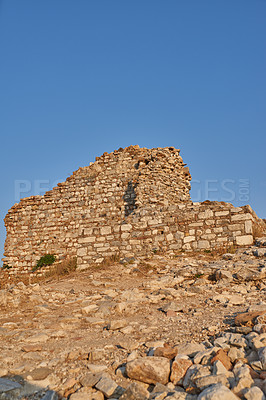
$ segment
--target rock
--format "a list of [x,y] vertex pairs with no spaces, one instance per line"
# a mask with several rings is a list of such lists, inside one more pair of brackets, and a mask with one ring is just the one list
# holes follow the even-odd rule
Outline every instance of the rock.
[[252,387],[247,389],[243,391],[243,393],[244,399],[249,400],[264,400],[266,399],[262,391],[259,387],[255,386]]
[[0,290],[0,306],[4,306],[5,307],[7,305],[8,301],[8,295],[6,290]]
[[253,251],[253,255],[257,257],[264,257],[266,254],[266,250],[262,248],[254,250]]
[[203,390],[200,394],[197,400],[236,400],[240,399],[225,386],[221,384],[216,384],[218,385],[213,385]]
[[179,358],[176,358],[173,363],[171,369],[171,374],[170,379],[174,384],[175,385],[182,385],[183,381],[183,379],[188,369],[192,364],[191,360]]
[[77,380],[75,378],[71,377],[70,377],[63,383],[62,388],[62,389],[66,391],[67,390],[71,389],[72,388],[77,384]]
[[228,353],[228,357],[229,357],[231,362],[235,362],[237,360],[246,358],[245,357],[245,351],[241,348],[231,347]]
[[88,360],[91,361],[98,361],[103,359],[104,357],[104,353],[105,353],[103,349],[95,349],[91,351],[88,354]]
[[218,375],[225,374],[227,377],[229,373],[228,371],[222,363],[221,361],[217,360],[215,362],[214,360],[213,367],[213,373],[214,375]]
[[194,356],[193,360],[194,364],[197,364],[202,363],[203,358],[205,360],[209,359],[211,361],[213,354],[214,356],[218,349],[217,347],[212,347],[212,348],[204,350],[204,351],[199,352]]
[[21,350],[25,352],[32,352],[41,351],[43,350],[43,346],[39,344],[27,344],[29,345],[24,345]]
[[209,366],[203,366],[199,364],[195,365],[192,365],[187,371],[185,376],[183,380],[183,387],[186,389],[196,387],[195,382],[196,379],[206,376],[208,376],[211,374],[211,370]]
[[231,345],[235,346],[239,348],[243,347],[247,347],[248,343],[246,339],[243,335],[235,333],[227,333],[227,332],[223,334],[223,337],[225,337],[226,341]]
[[233,259],[234,255],[235,254],[228,253],[226,253],[222,255],[222,258],[225,260],[229,260]]
[[31,371],[28,376],[28,379],[37,380],[41,380],[45,379],[48,375],[52,373],[52,370],[46,367],[39,367],[41,368],[37,368]]
[[245,298],[239,295],[233,295],[229,297],[228,298],[228,303],[232,305],[239,305],[244,303],[245,302]]
[[217,360],[219,360],[224,366],[227,370],[231,370],[232,368],[232,364],[229,357],[228,356],[225,352],[225,351],[221,349],[219,350],[218,350],[214,357],[211,359],[211,363],[213,363]]
[[178,352],[178,354],[188,355],[190,357],[194,357],[198,352],[206,350],[204,344],[200,343],[185,343],[187,344],[182,344],[177,346]]
[[125,320],[113,320],[107,325],[107,329],[110,330],[118,330],[125,327],[127,325],[127,321]]
[[197,400],[197,396],[192,395],[187,393],[183,393],[178,391],[179,392],[171,392],[168,396],[167,394],[166,400]]
[[[154,398],[154,395],[162,394],[163,393],[167,393],[169,392],[169,388],[168,387],[170,383],[171,385],[171,383],[170,381],[167,385],[163,385],[160,383],[156,383],[156,384],[153,389],[151,393],[153,396]],[[174,384],[173,387],[174,388],[175,388]]]
[[166,344],[165,343],[164,347],[157,347],[154,351],[154,356],[159,357],[163,357],[167,358],[171,360],[177,355],[178,350],[177,348],[173,348]]
[[75,393],[70,396],[69,400],[91,400],[91,398],[92,398],[90,393],[82,393],[78,391],[78,392]]
[[266,247],[266,237],[260,237],[262,238],[257,238],[255,242],[255,245],[259,247]]
[[115,397],[115,393],[118,393],[118,386],[111,378],[107,377],[102,377],[95,386],[96,389],[101,391],[107,398],[110,398],[113,394]]
[[41,400],[58,400],[58,396],[57,393],[51,390],[48,390],[44,396],[44,397],[41,398]]
[[163,357],[145,357],[131,361],[126,364],[126,372],[128,376],[133,379],[138,380],[142,382],[155,384],[158,382],[164,384],[168,383],[170,372],[170,361]]
[[119,400],[137,400],[135,399],[141,400],[145,400],[149,398],[149,391],[140,385],[134,382],[127,387],[127,388],[121,397],[119,397]]
[[89,373],[84,376],[80,379],[80,384],[81,382],[82,386],[91,387],[95,386],[104,375],[106,373],[102,372],[104,373],[92,374],[94,373]]
[[172,311],[175,312],[182,312],[184,307],[184,305],[180,305],[173,302],[171,302],[166,304],[161,308],[164,312]]
[[18,398],[19,395],[22,388],[22,386],[18,383],[9,379],[5,378],[0,378],[0,396],[4,399],[10,399],[10,400],[14,399],[14,400]]
[[41,343],[46,342],[49,338],[49,336],[47,334],[43,333],[40,333],[36,334],[32,336],[25,339],[26,342],[35,343]]
[[257,317],[266,313],[266,310],[262,311],[258,311],[242,313],[238,314],[235,318],[235,325],[247,325],[249,324],[254,325],[255,321]]
[[107,368],[107,366],[105,365],[87,364],[87,367],[91,373],[95,374],[105,371]]
[[262,385],[262,389],[265,395],[266,395],[266,380],[265,378]]
[[196,387],[202,390],[209,386],[219,384],[219,383],[225,386],[229,386],[229,383],[226,375],[225,374],[222,374],[218,375],[211,375],[202,377],[195,379],[194,384],[195,382]]
[[251,379],[250,371],[249,367],[246,365],[241,365],[241,363],[237,363],[234,368],[233,371],[235,375],[235,383],[232,388],[233,392],[238,395],[242,395],[243,390],[252,386],[253,382],[254,384],[252,377]]
[[227,281],[231,281],[233,280],[233,276],[232,276],[231,272],[227,271],[228,270],[219,269],[218,271],[217,269],[214,275],[217,282],[218,281],[222,279],[229,280]]
[[82,310],[81,310],[83,314],[89,314],[97,311],[99,307],[97,305],[93,304],[89,305],[88,305],[82,308]]
[[265,370],[266,370],[266,346],[261,348],[260,348],[258,352],[259,358],[261,362],[262,365],[262,369]]

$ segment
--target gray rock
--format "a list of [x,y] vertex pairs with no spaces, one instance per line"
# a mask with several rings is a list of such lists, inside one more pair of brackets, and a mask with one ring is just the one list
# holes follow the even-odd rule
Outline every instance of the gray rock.
[[206,350],[206,349],[203,343],[185,343],[187,344],[182,344],[177,346],[178,352],[178,354],[188,355],[189,357],[193,357],[199,352]]
[[216,384],[218,385],[213,385],[203,390],[200,395],[199,395],[197,400],[239,400],[239,398],[226,387],[225,386],[221,384]]
[[57,393],[51,390],[48,390],[44,396],[44,397],[41,398],[41,400],[58,400],[58,396]]
[[210,367],[207,366],[203,366],[199,364],[195,365],[192,365],[187,371],[185,376],[183,380],[183,387],[186,388],[191,387],[195,387],[195,380],[202,377],[209,376],[211,373]]
[[232,281],[233,280],[233,276],[232,276],[231,272],[227,271],[229,270],[220,269],[215,272],[215,277],[216,281],[222,280],[223,279],[228,281]]
[[95,373],[97,374],[89,373],[87,374],[80,379],[80,384],[81,382],[82,386],[88,387],[92,387],[96,385],[99,381],[99,380],[105,376],[107,376],[107,374],[103,372],[104,373]]
[[245,352],[242,348],[232,347],[231,347],[228,353],[228,356],[232,362],[233,362],[238,359],[242,359],[245,358]]
[[256,257],[264,257],[266,254],[266,249],[260,248],[259,249],[253,250],[253,255]]
[[109,398],[117,392],[118,392],[118,386],[111,378],[107,377],[104,377],[99,380],[99,381],[95,386],[97,390],[99,390],[108,398]]
[[258,355],[262,365],[262,369],[265,370],[266,370],[266,346],[265,346],[261,348],[260,348],[258,352]]
[[234,333],[224,333],[223,336],[224,337],[226,338],[227,343],[229,343],[229,344],[240,348],[243,347],[247,347],[248,343],[244,336],[240,334]]
[[120,400],[137,400],[135,399],[141,400],[145,400],[149,398],[149,393],[145,388],[138,384],[134,382],[129,385],[123,394],[119,399]]
[[0,378],[0,392],[4,393],[14,389],[19,389],[23,387],[18,383],[9,379],[5,378]]
[[256,239],[255,245],[259,247],[266,247],[266,237],[263,237]]
[[219,375],[212,375],[201,377],[197,379],[196,378],[194,382],[196,386],[196,387],[202,390],[212,385],[220,383],[221,384],[225,386],[229,386],[229,383],[226,375],[225,374],[221,374]]

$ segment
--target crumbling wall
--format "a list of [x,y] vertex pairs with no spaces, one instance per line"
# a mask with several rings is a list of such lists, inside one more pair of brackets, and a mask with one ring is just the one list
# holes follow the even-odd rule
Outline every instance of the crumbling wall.
[[253,243],[253,232],[260,220],[249,206],[235,208],[230,203],[214,202],[205,202],[201,204],[173,205],[157,210],[153,210],[147,206],[131,215],[121,224],[114,223],[107,226],[99,221],[88,229],[85,220],[83,229],[81,226],[81,235],[78,239],[78,248],[77,252],[79,265],[85,265],[92,261],[99,262],[111,255],[118,254],[122,257],[130,257],[137,254],[143,256],[159,251],[171,255],[180,250],[201,250],[206,249],[211,250],[225,247],[229,248],[233,245],[249,245]]
[[78,240],[83,234],[98,226],[110,226],[114,224],[123,224],[126,218],[133,212],[144,204],[149,204],[153,208],[171,203],[191,203],[189,193],[191,177],[179,154],[179,150],[173,148],[141,149],[137,146],[131,146],[125,149],[120,149],[110,154],[105,153],[100,157],[89,167],[81,168],[63,182],[43,196],[34,196],[23,199],[10,209],[5,219],[7,235],[3,262],[12,267],[12,271],[20,270],[26,272],[33,267],[41,256],[46,253],[51,253],[56,255],[59,260],[67,256],[76,256],[79,245]]
[[178,152],[174,147],[149,149],[132,146],[125,149],[120,149],[110,154],[105,153],[88,167],[81,168],[65,181],[43,196],[33,196],[22,200],[10,209],[5,219],[7,235],[3,262],[11,266],[10,273],[29,272],[41,256],[48,253],[56,255],[58,260],[76,255],[80,266],[93,262],[100,262],[106,257],[116,254],[121,256],[146,255],[158,249],[171,254],[181,249],[190,250],[210,249],[233,244],[252,244],[254,226],[258,225],[260,221],[249,206],[235,208],[230,204],[215,202],[207,202],[200,204],[192,204],[189,193],[191,176]]

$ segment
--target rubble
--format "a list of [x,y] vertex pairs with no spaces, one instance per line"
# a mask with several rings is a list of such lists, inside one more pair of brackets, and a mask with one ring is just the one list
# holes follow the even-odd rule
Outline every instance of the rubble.
[[[266,285],[261,273],[266,264],[266,259],[257,257],[252,250],[263,242],[258,240],[254,246],[237,250],[229,256],[223,257],[201,254],[190,256],[185,253],[175,257],[156,255],[148,259],[139,258],[134,260],[138,267],[125,274],[126,264],[115,263],[102,269],[93,267],[88,270],[52,280],[27,285],[11,283],[1,289],[0,318],[0,399],[49,400],[103,400],[162,399],[207,400],[228,399],[265,400],[266,388],[266,323],[264,318],[266,310]],[[235,301],[237,295],[244,301]]]

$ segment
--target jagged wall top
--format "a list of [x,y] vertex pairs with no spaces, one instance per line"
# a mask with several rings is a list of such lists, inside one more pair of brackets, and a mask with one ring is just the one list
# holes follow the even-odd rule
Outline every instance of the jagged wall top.
[[188,170],[179,154],[179,150],[172,147],[149,149],[132,146],[109,153],[105,153],[89,166],[79,169],[63,182],[43,196],[34,196],[24,199],[10,209],[5,219],[7,234],[3,263],[11,267],[10,273],[29,272],[36,264],[39,258],[45,254],[55,254],[58,260],[73,256],[77,257],[78,265],[82,266],[94,262],[101,262],[104,258],[117,254],[122,256],[147,255],[156,249],[172,253],[181,249],[208,249],[235,244],[251,244],[253,240],[253,230],[259,224],[258,219],[248,208],[235,208],[230,204],[221,203],[193,205],[189,195],[191,177]]
[[134,145],[124,148],[121,148],[110,153],[105,152],[102,156],[96,158],[95,162],[85,167],[81,167],[76,171],[62,183],[60,183],[50,191],[46,192],[43,196],[33,196],[23,199],[9,210],[9,213],[16,212],[20,209],[30,205],[38,205],[47,201],[58,194],[64,192],[68,189],[73,190],[74,186],[79,184],[86,179],[88,184],[92,185],[97,193],[101,192],[98,186],[107,185],[113,185],[112,180],[121,180],[120,189],[125,189],[123,199],[129,195],[135,196],[135,203],[134,207],[158,203],[164,205],[173,204],[190,201],[189,191],[191,178],[188,167],[183,162],[182,158],[179,154],[180,150],[173,147],[157,148],[147,149]]

